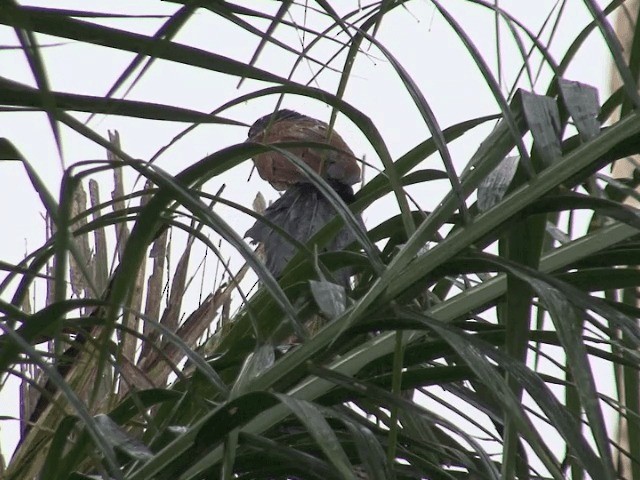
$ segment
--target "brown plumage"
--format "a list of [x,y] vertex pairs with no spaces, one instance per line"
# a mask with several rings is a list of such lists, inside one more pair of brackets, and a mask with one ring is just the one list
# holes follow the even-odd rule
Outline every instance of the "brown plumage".
[[[257,120],[250,130],[248,141],[257,143],[272,144],[280,142],[312,142],[329,144],[337,149],[318,149],[310,147],[290,148],[290,152],[297,156],[324,178],[348,185],[356,184],[360,178],[360,168],[354,154],[337,132],[329,132],[328,124],[289,110],[281,110]],[[261,177],[278,190],[285,190],[291,185],[307,181],[303,173],[286,157],[275,151],[268,151],[252,158]]]

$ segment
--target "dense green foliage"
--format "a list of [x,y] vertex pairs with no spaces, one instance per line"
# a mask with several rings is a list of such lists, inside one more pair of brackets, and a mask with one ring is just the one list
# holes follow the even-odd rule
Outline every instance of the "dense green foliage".
[[[282,1],[273,15],[217,0],[178,1],[179,6],[153,37],[103,25],[97,13],[22,7],[6,1],[0,9],[0,24],[14,27],[34,75],[37,89],[0,77],[2,117],[26,108],[45,112],[56,137],[64,125],[113,153],[108,160],[82,163],[66,169],[58,199],[49,195],[38,172],[7,138],[0,139],[0,159],[22,161],[54,227],[50,239],[18,265],[0,262],[4,277],[0,287],[0,371],[6,378],[37,367],[50,381],[46,408],[38,415],[5,472],[7,479],[80,479],[95,476],[130,480],[224,478],[254,479],[297,478],[443,479],[464,478],[619,478],[621,459],[632,459],[624,478],[640,479],[639,355],[640,335],[635,291],[640,284],[639,216],[624,200],[635,197],[636,178],[613,180],[603,173],[617,160],[640,152],[640,101],[635,80],[640,70],[640,42],[633,42],[627,61],[598,3],[585,1],[594,19],[555,61],[538,37],[497,7],[495,19],[520,41],[525,63],[529,44],[553,67],[553,78],[534,93],[518,90],[506,96],[487,63],[444,4],[433,0],[434,12],[451,26],[476,62],[485,82],[467,89],[490,88],[499,113],[441,128],[423,92],[376,35],[383,18],[410,3],[396,0],[371,3],[345,15],[336,13],[329,2],[318,1],[309,6],[331,23],[325,32],[288,21],[292,2]],[[175,177],[139,159],[79,120],[76,111],[199,124],[208,122],[233,125],[231,108],[262,97],[281,94],[307,97],[330,105],[363,133],[383,170],[363,185],[350,207],[333,198],[339,217],[315,237],[319,246],[345,223],[358,239],[349,251],[318,256],[314,247],[303,248],[279,281],[271,277],[233,223],[210,207],[219,203],[247,213],[248,208],[200,188],[208,180],[225,175],[255,154],[272,147],[248,143],[229,146],[191,164]],[[161,104],[51,90],[37,33],[137,54],[113,89],[132,79],[135,69],[159,58],[238,79],[254,79],[269,83],[222,105],[212,114]],[[179,312],[187,270],[176,270],[168,309],[160,313],[163,279],[146,281],[143,267],[164,270],[146,260],[150,250],[167,244],[167,228],[186,232],[194,243],[218,252],[212,231],[240,254],[260,279],[260,286],[229,319],[225,317],[225,301],[240,297],[233,281],[221,286],[195,312]],[[372,50],[393,67],[429,134],[403,155],[393,156],[377,126],[344,95],[354,61]],[[276,72],[173,41],[196,12],[225,20],[249,38],[257,35],[296,55],[338,70],[340,82],[334,90],[306,86]],[[624,84],[600,105],[595,88],[562,77],[588,35],[602,32]],[[84,209],[76,199],[92,175],[121,169],[136,172],[147,181],[147,186]],[[449,144],[480,125],[493,127],[460,174],[452,168]],[[429,212],[416,208],[405,187],[426,188],[445,179],[451,191]],[[396,209],[384,222],[364,230],[354,216],[385,196],[395,199]],[[354,288],[344,296],[330,282],[332,268],[346,265],[355,267]],[[302,29],[312,39],[303,50],[272,37],[273,28]],[[115,228],[120,241],[114,273],[107,275],[113,251],[87,246]],[[31,290],[45,280],[50,288],[46,304],[25,308]],[[322,45],[337,43],[341,42],[340,66],[320,58]],[[331,318],[321,330],[309,336],[304,321],[314,314]],[[615,376],[617,393],[602,391],[598,376]],[[620,445],[615,429],[626,420],[629,444]],[[587,216],[591,223],[583,231],[572,223]],[[250,20],[266,18],[268,27],[256,29]],[[292,347],[287,344],[294,332],[305,341]],[[322,188],[324,180],[308,171],[310,180]],[[491,10],[493,5],[477,0],[477,7]],[[611,14],[620,2],[613,2],[604,13]],[[620,120],[611,115],[620,106]]]

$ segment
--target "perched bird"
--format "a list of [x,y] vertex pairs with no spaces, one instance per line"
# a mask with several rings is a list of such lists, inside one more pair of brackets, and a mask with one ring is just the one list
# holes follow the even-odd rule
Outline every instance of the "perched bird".
[[[250,128],[247,141],[266,144],[301,141],[329,144],[337,149],[320,149],[309,147],[297,147],[288,149],[323,177],[348,205],[354,199],[352,187],[360,178],[360,167],[350,148],[336,132],[330,132],[326,123],[291,110],[279,110],[257,120]],[[260,176],[278,190],[285,190],[284,194],[265,210],[264,217],[281,228],[301,243],[305,243],[319,230],[338,214],[325,197],[289,159],[275,151],[268,151],[254,156],[253,161]],[[296,254],[296,248],[275,231],[261,221],[257,221],[245,235],[264,245],[266,267],[275,277],[279,276],[289,261]],[[355,240],[348,228],[342,228],[330,243],[325,246],[325,251],[340,251]],[[350,270],[346,268],[334,273],[337,281],[345,287],[349,284]]]

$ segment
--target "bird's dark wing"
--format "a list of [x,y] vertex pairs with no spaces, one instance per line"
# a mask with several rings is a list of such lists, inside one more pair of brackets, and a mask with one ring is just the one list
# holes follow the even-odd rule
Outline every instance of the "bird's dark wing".
[[[264,212],[265,218],[281,228],[301,243],[306,243],[319,230],[335,217],[336,211],[319,190],[310,184],[297,184],[292,186]],[[298,250],[284,238],[261,221],[257,221],[244,235],[264,244],[266,268],[276,277],[280,275],[287,264]],[[324,247],[323,251],[338,251],[343,249],[355,240],[354,235],[346,228],[342,228],[331,242]],[[351,269],[345,268],[333,273],[337,281],[344,286],[348,287],[351,274]],[[337,189],[345,201],[350,202],[353,197],[351,187],[344,185],[337,185]]]

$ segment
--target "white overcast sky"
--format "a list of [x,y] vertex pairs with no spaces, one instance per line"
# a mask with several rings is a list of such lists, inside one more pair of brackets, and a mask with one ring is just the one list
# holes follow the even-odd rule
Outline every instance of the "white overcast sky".
[[[422,91],[443,128],[465,120],[499,111],[475,64],[453,32],[428,1],[415,1],[385,17],[378,38],[407,70]],[[344,98],[373,119],[395,158],[429,136],[428,130],[398,78],[380,52],[371,47],[370,58],[360,57]],[[162,61],[156,62],[126,98],[174,105],[208,112],[235,97],[267,85],[248,80],[237,90],[238,79],[188,66]],[[40,44],[62,43],[42,51],[53,90],[103,96],[134,56],[102,47],[39,35]],[[0,260],[15,262],[44,242],[44,211],[20,164],[0,161],[0,224],[8,227],[0,237]],[[8,138],[38,171],[55,197],[58,193],[62,168],[46,117],[37,113],[0,113],[0,135]],[[175,41],[248,62],[260,41],[203,10],[195,15]],[[108,130],[119,130],[124,150],[135,158],[147,159],[188,125],[99,115],[88,125],[105,137]],[[159,159],[158,165],[174,174],[200,158],[246,138],[246,128],[223,126],[200,126]],[[462,0],[442,2],[456,17],[495,72],[496,48],[493,15],[487,10]],[[596,30],[569,69],[566,77],[605,89],[608,76],[608,53]],[[152,0],[124,1],[69,0],[20,3],[52,7],[136,14],[169,14],[177,10],[174,4]],[[223,182],[227,187],[224,195],[249,207],[258,189],[270,200],[277,194],[255,174],[249,182],[250,161],[206,185],[209,192],[214,194]],[[586,25],[590,17],[582,0],[569,0],[551,49],[558,60],[578,32]],[[556,0],[500,0],[499,4],[535,32],[540,28]],[[106,157],[103,149],[63,127],[64,164]],[[21,51],[0,49],[0,75],[30,85],[36,85]],[[503,86],[510,87],[523,61],[503,24],[502,39]],[[381,165],[363,136],[342,116],[336,127],[355,152],[377,166]],[[273,96],[236,107],[223,115],[249,123],[272,109],[277,99]],[[286,77],[294,59],[276,47],[268,46],[257,65]],[[461,170],[488,130],[484,129],[450,145],[457,169]],[[319,103],[305,98],[288,96],[283,105],[327,121],[331,110]],[[107,25],[152,35],[164,19],[121,19],[102,22]],[[447,186],[443,181],[428,192],[411,191],[424,209],[430,209],[444,196]],[[392,202],[381,202],[363,214],[370,227],[394,214]],[[4,453],[11,450],[17,437],[17,421],[0,422]],[[7,387],[0,397],[0,415],[15,415],[16,390]],[[317,80],[320,87],[335,92],[339,74],[326,72]],[[19,45],[12,30],[0,25],[0,46]],[[249,227],[249,220],[229,212],[227,220],[242,233]],[[291,31],[277,30],[277,36],[295,46],[306,40]],[[294,79],[304,83],[316,67],[303,64]],[[343,12],[357,7],[358,1],[342,0],[332,3]],[[535,91],[543,94],[548,86],[549,71],[545,68]],[[274,13],[278,3],[247,1],[246,6],[262,5]],[[422,168],[442,168],[440,161],[434,156]],[[110,193],[113,185],[106,178],[101,186],[104,198]],[[303,9],[298,9],[295,20],[303,22]],[[316,50],[316,56],[325,57],[331,50]],[[308,22],[319,21],[316,15],[307,15]],[[78,119],[87,120],[87,114],[76,114]],[[253,22],[262,29],[266,22]]]

